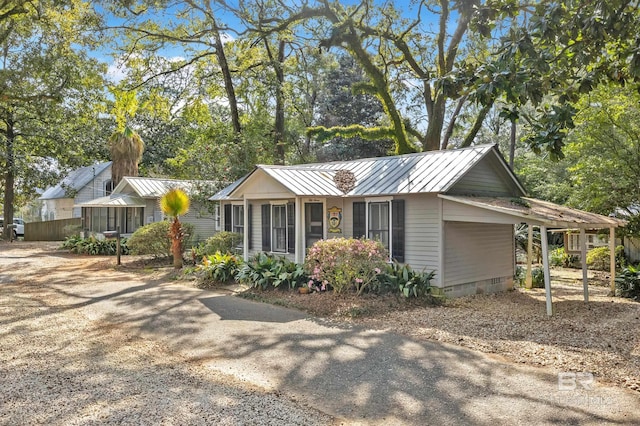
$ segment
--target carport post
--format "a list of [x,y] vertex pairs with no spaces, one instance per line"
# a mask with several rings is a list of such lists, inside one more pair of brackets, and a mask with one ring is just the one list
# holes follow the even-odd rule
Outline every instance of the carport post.
[[586,232],[584,228],[580,229],[581,253],[581,260],[583,283],[584,301],[587,302],[589,301],[588,286],[588,275],[586,259],[586,252],[587,254],[586,245]]
[[610,231],[609,241],[610,259],[610,292],[611,296],[615,296],[615,289],[616,291],[615,283],[616,265],[615,252],[615,228],[611,226]]
[[552,298],[551,293],[550,274],[548,254],[548,245],[547,230],[546,226],[540,226],[541,241],[543,262],[544,276],[546,295],[546,301],[547,315],[552,317]]
[[533,227],[531,224],[527,224],[528,230],[528,235],[527,258],[527,265],[525,281],[525,289],[532,289],[532,267],[533,245]]

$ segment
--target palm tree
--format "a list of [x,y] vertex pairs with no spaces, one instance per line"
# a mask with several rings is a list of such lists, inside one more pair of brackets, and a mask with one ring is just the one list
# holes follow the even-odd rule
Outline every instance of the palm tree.
[[138,164],[141,160],[144,149],[144,144],[139,134],[126,125],[123,130],[114,132],[109,140],[109,149],[111,154],[111,158],[113,162],[112,167],[112,180],[114,189],[124,176],[138,176]]
[[189,210],[190,202],[188,195],[180,189],[174,188],[167,192],[160,200],[160,208],[165,214],[172,217],[173,219],[169,232],[169,237],[171,240],[171,247],[173,258],[174,267],[179,270],[183,264],[183,242],[185,235],[181,222],[179,220],[179,216],[186,214]]

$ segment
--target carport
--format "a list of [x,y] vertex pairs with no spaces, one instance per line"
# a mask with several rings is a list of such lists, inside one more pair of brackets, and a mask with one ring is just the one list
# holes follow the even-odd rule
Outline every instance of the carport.
[[[526,197],[511,198],[501,197],[477,197],[444,195],[437,195],[444,200],[443,215],[444,220],[467,221],[471,218],[476,221],[481,217],[483,222],[495,223],[528,224],[528,248],[526,282],[526,287],[531,289],[533,228],[538,226],[541,236],[542,253],[546,298],[546,308],[548,317],[553,314],[550,275],[550,268],[548,256],[549,251],[547,233],[549,229],[566,228],[579,229],[581,236],[581,251],[582,259],[586,259],[586,230],[609,229],[610,269],[611,267],[610,286],[611,295],[615,294],[615,228],[626,225],[626,221],[593,213],[586,212],[544,201]],[[586,261],[582,261],[582,268],[584,301],[588,303],[589,297]],[[460,209],[464,205],[464,218],[460,214]]]

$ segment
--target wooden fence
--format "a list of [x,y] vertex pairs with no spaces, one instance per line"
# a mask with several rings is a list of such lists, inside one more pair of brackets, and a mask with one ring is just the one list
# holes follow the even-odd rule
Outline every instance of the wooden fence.
[[25,241],[62,241],[69,236],[80,231],[82,222],[80,218],[73,218],[71,219],[64,219],[40,222],[35,222],[25,223],[25,233],[24,237]]

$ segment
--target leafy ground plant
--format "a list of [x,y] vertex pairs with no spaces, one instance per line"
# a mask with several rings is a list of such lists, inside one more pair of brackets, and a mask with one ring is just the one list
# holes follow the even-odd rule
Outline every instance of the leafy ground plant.
[[[94,236],[83,238],[78,235],[74,235],[67,238],[62,244],[61,248],[76,254],[99,255],[115,255],[117,251],[117,243],[115,239],[99,239]],[[129,254],[128,242],[126,238],[121,238],[121,254]]]
[[215,253],[204,257],[202,263],[196,267],[195,272],[204,287],[211,285],[224,284],[234,280],[243,262],[233,254],[217,252]]
[[637,266],[629,265],[623,269],[615,279],[619,294],[623,297],[636,299],[636,300],[640,299],[640,265]]
[[248,262],[244,264],[238,273],[237,279],[255,288],[260,288],[264,290],[271,288],[282,288],[287,287],[291,289],[298,287],[307,282],[308,278],[306,273],[302,266],[290,261],[283,257],[278,257],[264,253],[258,253]]
[[435,275],[435,271],[425,272],[414,271],[409,265],[394,263],[386,266],[383,273],[378,275],[378,279],[381,289],[387,288],[394,292],[399,292],[404,298],[418,298],[430,294],[431,288],[431,281]]

